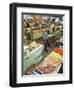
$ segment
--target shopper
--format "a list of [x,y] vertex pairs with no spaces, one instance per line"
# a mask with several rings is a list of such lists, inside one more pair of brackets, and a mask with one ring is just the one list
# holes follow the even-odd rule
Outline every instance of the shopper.
[[43,40],[45,47],[44,45],[44,49],[47,53],[48,52],[47,47],[49,46],[50,47],[48,36],[48,34],[46,30],[44,28],[43,33]]

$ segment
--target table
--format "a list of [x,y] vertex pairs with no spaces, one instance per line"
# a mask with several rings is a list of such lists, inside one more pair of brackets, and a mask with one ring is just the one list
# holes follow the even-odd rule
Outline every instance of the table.
[[36,48],[31,51],[25,56],[24,56],[23,60],[22,64],[23,62],[23,74],[25,74],[28,68],[32,66],[30,65],[37,64],[41,61],[41,60],[43,56],[43,53],[44,47],[45,46],[41,45],[40,46]]

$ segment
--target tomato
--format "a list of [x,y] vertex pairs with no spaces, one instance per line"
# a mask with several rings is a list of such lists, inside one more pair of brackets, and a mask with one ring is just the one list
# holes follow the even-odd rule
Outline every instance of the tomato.
[[58,53],[63,56],[63,50],[60,48],[56,48],[53,50],[57,53]]

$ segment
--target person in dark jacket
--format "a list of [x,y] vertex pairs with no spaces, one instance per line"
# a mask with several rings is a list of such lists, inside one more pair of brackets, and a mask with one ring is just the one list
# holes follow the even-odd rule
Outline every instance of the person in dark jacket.
[[44,49],[47,53],[48,52],[47,47],[49,46],[50,47],[48,36],[48,34],[46,30],[44,28],[43,33],[43,41],[45,46]]

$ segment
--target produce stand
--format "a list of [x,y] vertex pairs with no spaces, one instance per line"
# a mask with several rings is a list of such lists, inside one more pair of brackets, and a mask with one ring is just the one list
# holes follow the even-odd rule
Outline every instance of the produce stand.
[[32,51],[28,51],[28,53],[24,56],[23,65],[23,69],[24,73],[23,71],[24,75],[26,71],[31,65],[35,64],[38,64],[42,58],[43,57],[42,54],[44,48],[43,45],[39,45],[38,47],[33,49]]
[[[62,57],[63,53],[62,49],[58,48],[55,48],[57,49],[53,49],[55,50],[49,54],[44,60],[43,62],[39,64],[36,68],[37,69],[33,71],[33,74],[37,75],[36,74],[38,75],[41,74],[51,74],[49,75],[53,74],[57,74],[59,71],[61,67],[62,61],[62,59],[63,55]],[[49,66],[49,67],[48,68],[48,66]]]
[[[33,30],[32,33],[32,37],[31,35],[33,41],[34,40],[41,38],[43,35],[43,30]],[[60,31],[56,31],[47,35],[49,36],[47,37],[52,38],[60,34],[61,31],[59,30]]]
[[32,40],[35,40],[41,38],[43,34],[42,30],[38,30],[40,29],[36,30],[33,30],[32,33]]

